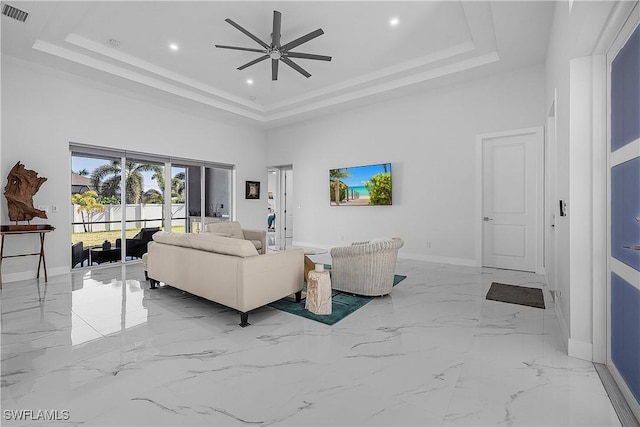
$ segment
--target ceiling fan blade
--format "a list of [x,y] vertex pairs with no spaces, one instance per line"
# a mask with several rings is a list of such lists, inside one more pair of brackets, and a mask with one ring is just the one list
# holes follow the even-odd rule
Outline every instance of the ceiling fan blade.
[[275,59],[272,59],[272,81],[276,81],[278,76],[278,65],[279,61]]
[[312,75],[308,73],[308,72],[285,56],[283,56],[279,59],[281,60],[286,64],[303,75],[308,78]]
[[332,57],[328,56],[312,54],[293,52],[287,52],[286,55],[287,56],[291,58],[311,59],[316,60],[331,61]]
[[215,45],[215,47],[219,48],[246,51],[264,53],[268,52],[264,49],[260,49],[248,48],[231,46],[221,45]]
[[270,46],[254,35],[232,20],[228,18],[224,20],[252,39],[262,46],[266,49],[269,49]]
[[265,60],[269,58],[269,55],[264,55],[262,56],[239,67],[238,66],[238,70],[242,70],[248,67]]
[[292,49],[317,37],[324,34],[323,29],[318,29],[288,43],[282,46],[281,49],[286,51],[287,50]]
[[274,11],[273,19],[272,42],[272,47],[278,48],[280,47],[281,31],[281,13],[277,11]]

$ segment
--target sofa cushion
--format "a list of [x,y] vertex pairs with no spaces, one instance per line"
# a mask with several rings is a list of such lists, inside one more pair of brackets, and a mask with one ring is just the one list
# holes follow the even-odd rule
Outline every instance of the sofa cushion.
[[254,245],[249,241],[241,239],[218,236],[211,233],[203,233],[201,234],[191,234],[189,240],[192,248],[211,252],[241,257],[247,257],[259,255]]
[[222,237],[226,237],[230,238],[232,237],[231,234],[227,233],[217,232],[212,232],[214,233],[209,233],[211,234]]
[[239,239],[244,239],[244,236],[240,222],[234,221],[225,221],[223,222],[218,222],[207,224],[205,228],[207,232],[212,233],[224,233],[229,235],[229,237]]
[[159,243],[190,248],[200,250],[241,257],[247,257],[260,255],[255,245],[252,241],[241,239],[219,236],[213,233],[202,233],[198,234],[182,233],[176,233],[160,231],[153,234],[153,240]]
[[188,238],[189,235],[185,233],[176,233],[160,231],[153,234],[152,239],[159,243],[167,244],[177,246],[187,247],[191,247]]

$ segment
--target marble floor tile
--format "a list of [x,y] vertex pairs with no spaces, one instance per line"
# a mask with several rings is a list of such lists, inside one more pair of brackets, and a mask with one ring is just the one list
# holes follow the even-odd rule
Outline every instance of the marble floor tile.
[[[52,422],[56,425],[109,426],[180,426],[289,425],[293,426],[462,425],[620,425],[592,363],[568,357],[550,295],[541,276],[522,272],[466,267],[400,259],[396,273],[408,276],[388,296],[377,298],[331,327],[265,306],[250,313],[251,327],[240,328],[238,312],[164,285],[151,291],[140,264],[98,268],[50,278],[47,284],[37,280],[5,283],[1,296],[1,334],[2,425],[38,426],[48,424],[34,417],[38,410],[63,411],[69,418]],[[493,281],[542,288],[547,306],[545,310],[485,300],[485,295]],[[318,255],[313,261],[330,263],[329,255]]]

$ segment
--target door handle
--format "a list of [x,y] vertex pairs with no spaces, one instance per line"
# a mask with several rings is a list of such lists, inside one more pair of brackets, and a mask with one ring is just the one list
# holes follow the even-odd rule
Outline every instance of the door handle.
[[625,249],[631,250],[640,251],[640,246],[636,245],[637,246],[626,245],[621,246]]
[[485,221],[493,221],[493,218],[487,217],[486,216],[482,219]]

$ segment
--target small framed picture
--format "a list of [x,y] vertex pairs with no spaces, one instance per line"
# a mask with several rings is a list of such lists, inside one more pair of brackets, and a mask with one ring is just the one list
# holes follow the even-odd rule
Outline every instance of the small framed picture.
[[254,181],[246,181],[246,193],[245,198],[248,199],[259,199],[260,197],[260,182]]

